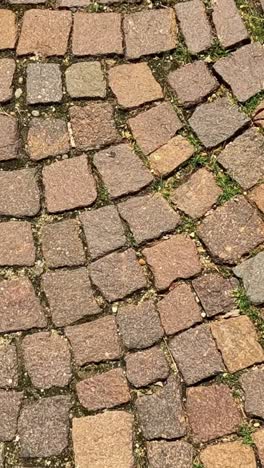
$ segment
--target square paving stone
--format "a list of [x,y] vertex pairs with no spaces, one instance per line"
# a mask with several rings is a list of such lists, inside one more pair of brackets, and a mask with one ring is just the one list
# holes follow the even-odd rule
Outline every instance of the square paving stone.
[[212,255],[219,261],[230,264],[237,262],[241,256],[249,252],[263,242],[264,238],[264,225],[256,210],[249,204],[243,196],[239,196],[230,200],[223,205],[219,207],[211,214],[203,220],[197,231],[198,235],[202,240]]
[[118,210],[121,216],[129,226],[135,240],[139,244],[146,241],[160,237],[164,233],[174,230],[180,221],[180,217],[170,206],[161,194],[157,193],[140,197],[134,197],[118,205]]
[[147,442],[147,455],[149,464],[148,467],[151,468],[160,468],[164,467],[173,468],[192,468],[193,464],[193,450],[192,446],[188,443],[184,441],[173,441],[169,442],[165,441],[154,441],[150,442]]
[[161,326],[159,317],[154,304],[150,299],[137,305],[133,304],[128,304],[122,305],[118,311],[116,318],[122,340],[127,349],[143,349],[152,345],[163,337],[164,332]]
[[173,289],[159,301],[157,305],[162,325],[167,335],[172,335],[180,331],[187,329],[196,324],[202,321],[201,309],[196,300],[190,284],[181,282],[182,283],[177,283]]
[[138,58],[144,55],[155,54],[176,48],[177,42],[177,28],[174,11],[170,8],[151,11],[143,11],[125,15],[124,20],[124,29],[126,53],[127,58],[131,59]]
[[0,114],[0,161],[5,161],[14,159],[18,158],[19,142],[18,123],[16,118],[12,116],[5,114]]
[[117,210],[114,205],[110,205],[95,210],[83,212],[79,217],[83,227],[88,247],[89,253],[93,259],[103,256],[125,245],[126,239],[123,226]]
[[194,112],[188,122],[201,141],[206,148],[212,148],[222,143],[231,137],[249,122],[249,118],[239,110],[238,106],[230,103],[226,97],[221,97],[212,102],[201,104]]
[[212,19],[215,26],[217,35],[220,42],[223,47],[227,48],[231,47],[248,38],[248,33],[245,25],[241,17],[238,9],[234,0],[214,0],[212,4],[213,8]]
[[226,386],[222,384],[215,384],[208,386],[198,386],[187,389],[187,412],[192,433],[195,442],[205,442],[233,433],[237,431],[242,422],[242,415],[236,402],[232,395],[232,391]]
[[69,427],[69,412],[71,405],[69,396],[55,396],[53,397],[45,398],[35,401],[26,403],[23,407],[18,422],[18,431],[21,446],[20,455],[25,458],[48,457],[55,455],[60,455],[64,449],[68,447]]
[[12,86],[15,70],[16,68],[16,64],[15,60],[7,58],[4,58],[0,59],[0,103],[4,103],[9,101],[12,99],[13,95],[13,86]]
[[199,218],[205,214],[217,201],[222,192],[222,191],[216,182],[213,173],[204,168],[201,168],[190,176],[188,180],[173,191],[171,195],[171,200],[176,206],[178,208],[192,218]]
[[256,94],[264,89],[264,52],[263,47],[260,43],[256,43],[248,44],[234,52],[229,56],[218,60],[214,66],[214,69],[231,88],[233,93],[240,102],[244,102]]
[[94,163],[102,178],[111,198],[117,198],[121,196],[136,192],[148,185],[153,181],[153,177],[151,173],[144,165],[140,158],[133,152],[131,147],[128,144],[124,143],[117,146],[112,146],[98,153],[94,157]]
[[255,128],[251,128],[245,132],[227,145],[217,158],[218,162],[226,169],[230,176],[234,179],[241,185],[243,189],[249,189],[264,177],[264,136]]
[[254,452],[252,447],[245,445],[239,441],[232,441],[234,442],[220,443],[216,445],[209,446],[202,450],[200,454],[200,458],[203,464],[204,468],[257,468]]
[[77,149],[86,150],[93,149],[97,149],[104,146],[119,142],[120,138],[119,134],[115,125],[113,107],[107,102],[92,101],[84,107],[76,106],[70,107],[69,111],[74,141]]
[[113,316],[107,316],[91,322],[73,326],[66,328],[65,333],[71,344],[75,361],[80,366],[84,364],[104,362],[105,361],[119,359],[122,354],[117,331],[117,327]]
[[126,368],[126,372],[127,378],[132,385],[137,388],[146,386],[155,382],[166,379],[168,377],[170,369],[167,361],[163,352],[158,347],[154,347],[143,351],[141,351],[134,353],[127,354],[125,358]]
[[120,467],[125,468],[130,468],[134,466],[133,449],[133,415],[124,411],[111,411],[111,412],[78,418],[73,418],[73,445],[76,465],[80,468],[93,468],[99,466],[106,468]]
[[43,255],[48,267],[55,268],[66,266],[78,266],[85,263],[85,256],[82,242],[79,235],[80,233],[78,222],[72,219],[62,221],[48,224],[43,226],[41,237],[42,249]]
[[96,200],[97,196],[96,185],[90,169],[85,155],[81,155],[67,160],[58,161],[43,168],[43,180],[46,203],[48,212],[54,213],[91,205]]
[[202,276],[192,281],[192,284],[201,302],[202,306],[206,313],[207,317],[212,317],[218,314],[222,313],[226,313],[236,308],[236,304],[234,294],[234,290],[238,288],[239,284],[235,278],[223,278],[220,274],[216,273],[209,273]]
[[83,317],[96,315],[101,311],[94,298],[88,272],[85,268],[78,268],[80,269],[68,270],[58,270],[54,272],[47,272],[42,277],[42,286],[48,301],[50,308],[53,323],[58,327],[65,326],[77,321]]
[[187,385],[192,385],[200,381],[216,375],[225,371],[225,367],[208,325],[202,325],[181,333],[172,339],[169,346],[173,356]]
[[140,113],[135,117],[128,119],[128,123],[132,131],[134,137],[144,153],[148,154],[154,151],[169,141],[174,136],[176,132],[182,128],[182,123],[178,117],[171,104],[167,102],[164,102],[145,111]]
[[192,277],[201,271],[201,267],[195,243],[187,236],[180,234],[175,234],[169,239],[158,242],[152,246],[144,248],[142,252],[154,276],[155,285],[158,290],[163,290],[168,288],[172,282],[178,279],[184,279]]
[[159,84],[154,78],[149,67],[148,67],[147,63],[140,62],[142,63],[128,64],[124,64],[116,66],[110,69],[109,74],[109,83],[112,90],[116,97],[119,104],[126,108],[131,108],[139,106],[145,103],[160,99],[163,97],[162,89]]
[[70,149],[69,138],[66,121],[59,119],[55,119],[49,118],[45,119],[39,118],[33,118],[30,124],[27,139],[27,150],[31,160],[38,161],[51,156],[56,156],[61,154],[68,153]]
[[[18,359],[17,354],[16,345],[7,341],[3,341],[0,346],[0,387],[3,388],[7,387],[8,388],[15,388],[18,384]],[[0,284],[0,290],[1,288],[1,282]],[[1,468],[1,463],[0,466]]]
[[190,142],[185,138],[180,135],[174,137],[166,144],[162,146],[151,154],[148,159],[151,168],[155,175],[160,177],[168,175],[171,173],[192,156],[194,152],[194,148]]
[[66,85],[67,91],[70,96],[74,98],[91,97],[102,97],[102,98],[106,96],[106,83],[101,66],[100,62],[78,62],[80,63],[75,63],[68,67],[65,73]]
[[182,393],[179,379],[170,376],[167,383],[163,388],[159,389],[151,395],[145,395],[137,398],[135,405],[138,413],[140,426],[144,437],[148,440],[159,439],[174,439],[184,436],[186,432],[186,425],[182,403]]
[[36,178],[36,169],[29,168],[25,169],[10,171],[0,171],[0,215],[11,216],[34,216],[40,211],[40,194]]
[[240,278],[242,278],[245,290],[247,295],[252,303],[257,304],[264,304],[264,252],[260,252],[260,253],[246,260],[240,264],[234,269],[234,273]]
[[61,101],[63,96],[62,91],[62,84],[60,66],[59,64],[51,63],[30,63],[27,67],[27,79],[26,83],[27,101],[28,104],[39,104],[56,103]]
[[31,282],[26,278],[23,277],[10,280],[5,280],[0,282],[0,307],[1,311],[0,322],[0,332],[8,332],[20,330],[27,330],[33,328],[42,328],[46,326],[47,322],[38,298],[35,293]]
[[26,221],[9,221],[0,223],[0,266],[33,266],[35,262],[35,247],[30,223]]
[[175,7],[176,13],[177,18],[180,24],[180,28],[187,46],[189,50],[192,54],[197,54],[208,49],[212,45],[213,41],[213,37],[211,28],[206,13],[205,6],[201,0],[190,0],[192,1],[177,3]]
[[74,16],[74,21],[72,43],[72,51],[74,55],[81,56],[93,55],[94,56],[108,54],[123,54],[123,50],[121,24],[121,15],[118,13],[101,13],[103,14],[77,12]]
[[195,61],[195,62],[187,64],[169,73],[168,78],[168,83],[176,93],[180,104],[182,104],[186,107],[192,106],[202,101],[207,96],[213,92],[218,88],[219,84],[215,77],[211,73],[206,63],[202,61]]
[[139,264],[135,253],[132,249],[128,249],[122,252],[114,252],[92,263],[90,269],[92,282],[101,292],[107,301],[115,301],[123,298],[128,295],[129,295],[138,290],[146,287],[147,283],[142,268]]
[[97,374],[79,382],[76,385],[76,389],[81,405],[90,411],[98,410],[106,408],[111,408],[130,402],[130,396],[129,389],[126,378],[122,369],[113,369],[109,371]]
[[[252,437],[257,448],[257,451],[261,464],[264,465],[264,429],[261,429],[253,433]],[[263,9],[264,11],[264,8]]]
[[256,331],[252,322],[247,316],[241,316],[232,318],[211,323],[211,330],[217,344],[218,348],[222,354],[226,366],[229,372],[236,372],[245,368],[264,361],[264,352],[257,340],[258,339]]
[[10,49],[14,49],[15,47],[17,36],[17,30],[16,17],[15,13],[10,10],[6,9],[1,9],[0,12],[0,50]]
[[63,56],[67,50],[68,40],[70,33],[72,20],[70,12],[64,11],[54,11],[46,9],[32,9],[25,12],[23,17],[21,33],[17,47],[17,54],[20,55],[34,54],[46,56]]
[[264,367],[254,368],[245,373],[241,376],[240,381],[245,397],[245,410],[247,414],[251,417],[264,419]]
[[0,390],[0,416],[1,420],[0,433],[0,442],[13,440],[16,434],[17,430],[17,422],[21,405],[22,404],[23,394],[22,392],[8,391],[10,392]]
[[264,184],[260,184],[260,185],[254,187],[248,195],[248,198],[256,204],[259,210],[263,213],[264,213]]

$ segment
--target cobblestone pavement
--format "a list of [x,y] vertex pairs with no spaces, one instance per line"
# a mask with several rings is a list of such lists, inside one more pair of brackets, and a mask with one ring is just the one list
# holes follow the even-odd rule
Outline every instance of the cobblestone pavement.
[[186,0],[151,0],[137,1],[107,0],[92,4],[90,0],[0,0],[0,415],[0,468],[37,468],[264,468],[264,193],[264,0]]

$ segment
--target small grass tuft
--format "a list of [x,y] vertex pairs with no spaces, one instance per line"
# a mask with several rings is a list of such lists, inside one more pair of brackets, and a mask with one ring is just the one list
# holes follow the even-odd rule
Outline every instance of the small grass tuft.
[[[254,112],[256,108],[264,98],[264,91],[261,91],[261,92],[251,98],[247,101],[241,106],[243,110],[246,114],[250,115]],[[264,28],[264,25],[263,26]]]
[[236,0],[236,3],[239,9],[240,9],[241,15],[245,23],[248,30],[255,41],[258,41],[263,44],[264,42],[264,15],[261,9],[261,7],[256,5],[253,1],[247,0]]
[[193,464],[193,468],[204,468],[204,465],[200,462],[194,462]]
[[250,301],[245,292],[244,288],[241,287],[236,289],[233,293],[234,296],[236,301],[237,306],[240,310],[242,314],[247,315],[253,322],[257,329],[261,338],[259,340],[263,347],[264,345],[264,321],[258,309],[252,305]]
[[216,176],[216,181],[218,185],[222,188],[223,192],[220,196],[219,199],[219,203],[222,204],[234,197],[242,192],[240,187],[236,182],[231,179],[229,175],[228,175],[223,172],[219,171]]
[[194,155],[189,161],[190,166],[194,169],[196,168],[203,167],[207,165],[209,161],[209,159],[206,153],[198,153]]
[[197,226],[195,221],[191,218],[187,216],[183,216],[180,224],[178,228],[178,232],[181,233],[193,234],[196,232],[196,228]]
[[215,379],[221,383],[228,385],[230,388],[235,389],[240,389],[239,379],[241,374],[242,373],[237,373],[233,374],[229,373],[224,373],[220,375]]
[[243,424],[245,425],[241,425],[238,431],[238,435],[241,437],[242,437],[243,444],[251,446],[254,445],[254,442],[251,434],[255,432],[255,429],[248,424]]
[[204,53],[199,54],[199,58],[203,59],[206,63],[211,63],[215,62],[221,58],[228,56],[230,52],[222,47],[218,39],[214,39],[212,46]]

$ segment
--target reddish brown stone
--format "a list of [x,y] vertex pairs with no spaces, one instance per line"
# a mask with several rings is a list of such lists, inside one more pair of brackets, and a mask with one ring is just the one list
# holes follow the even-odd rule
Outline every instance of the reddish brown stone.
[[25,330],[37,327],[40,328],[45,327],[47,322],[43,312],[41,308],[40,303],[35,293],[32,285],[27,278],[16,278],[18,279],[9,280],[0,282],[0,307],[1,311],[0,322],[0,332],[5,332],[21,330]]
[[144,153],[149,154],[169,141],[174,136],[176,132],[182,128],[182,123],[170,103],[164,102],[144,112],[140,113],[135,117],[128,119],[128,122],[134,137]]
[[214,384],[209,386],[200,386],[187,389],[187,411],[194,440],[197,442],[205,442],[237,431],[238,428],[242,422],[242,416],[232,396],[232,391],[226,386],[222,384],[218,385]]
[[71,13],[66,11],[57,11],[49,10],[33,9],[25,12],[23,17],[22,28],[17,48],[17,55],[38,54],[45,56],[63,56],[67,50],[68,40],[70,33],[72,20],[71,17]]
[[0,215],[15,216],[17,217],[22,216],[34,216],[39,212],[40,206],[40,194],[36,179],[36,169],[25,169],[10,171],[4,171],[0,172]]
[[[0,387],[10,387],[12,388],[18,386],[18,364],[17,353],[15,344],[10,343],[6,341],[3,341],[0,346]],[[0,465],[1,468],[1,462]]]
[[26,336],[23,340],[22,347],[25,369],[30,378],[32,383],[35,387],[48,389],[55,386],[58,387],[62,387],[68,384],[71,377],[71,358],[68,344],[66,339],[55,332],[41,332]]
[[74,55],[83,56],[88,55],[117,54],[123,54],[121,23],[121,15],[117,13],[104,13],[99,15],[96,13],[89,13],[77,12],[74,17],[74,22],[72,44],[72,51]]
[[0,50],[7,49],[12,49],[15,47],[17,36],[17,32],[16,17],[15,13],[10,10],[6,9],[0,9]]
[[84,268],[78,268],[80,269],[68,270],[58,270],[54,272],[47,272],[42,277],[42,283],[50,308],[53,323],[58,327],[65,326],[77,321],[84,317],[97,314],[101,311],[94,298],[89,278],[88,271]]
[[181,30],[188,48],[191,53],[196,54],[208,49],[212,45],[213,37],[210,25],[208,20],[203,2],[200,0],[192,0],[190,1],[177,3],[175,7],[177,19],[179,20]]
[[259,186],[254,187],[251,191],[248,196],[250,200],[254,202],[260,210],[264,213],[264,184],[260,184]]
[[175,19],[175,14],[171,8],[148,11],[142,11],[125,15],[124,22],[124,27],[126,51],[126,56],[129,58],[138,58],[144,55],[155,54],[175,48],[177,43],[177,27]]
[[56,5],[59,8],[66,8],[79,7],[83,7],[88,6],[91,4],[91,0],[57,0]]
[[43,255],[48,266],[54,268],[65,266],[77,266],[85,263],[85,256],[82,243],[79,234],[79,227],[77,221],[72,219],[62,221],[45,225],[42,230],[42,249]]
[[118,337],[116,324],[114,318],[110,316],[106,316],[95,321],[69,327],[66,328],[66,335],[70,341],[73,351],[75,361],[78,365],[82,365],[86,363],[93,363],[111,360],[120,358],[121,354],[121,350]]
[[61,72],[59,64],[51,63],[29,63],[27,67],[27,79],[26,83],[27,103],[30,104],[43,104],[56,103],[61,101],[63,96],[62,85]]
[[35,262],[35,248],[30,223],[25,221],[9,221],[0,223],[0,266],[32,266]]
[[18,425],[18,430],[21,448],[20,455],[25,458],[43,457],[47,457],[60,454],[68,446],[69,426],[69,412],[71,405],[70,400],[68,396],[55,396],[30,402],[24,405],[19,418]]
[[128,354],[125,356],[127,378],[132,385],[137,388],[141,387],[146,386],[157,381],[166,379],[169,374],[169,366],[163,352],[157,347],[153,347],[144,351]]
[[117,322],[124,345],[129,349],[143,349],[149,347],[162,338],[164,333],[160,323],[158,314],[152,301],[148,300],[138,304],[139,305],[129,304],[122,305],[117,314]]
[[201,271],[201,267],[195,244],[192,240],[184,235],[180,234],[171,236],[171,238],[167,240],[158,242],[150,247],[146,247],[142,252],[146,258],[147,262],[153,273],[156,287],[160,290],[167,289],[174,280],[181,278],[188,278],[193,276]]
[[173,441],[169,442],[165,441],[155,441],[147,443],[147,453],[149,465],[147,466],[150,468],[160,468],[164,467],[173,468],[192,468],[193,452],[192,446],[188,443],[184,441]]
[[207,447],[201,451],[200,458],[203,464],[204,468],[255,468],[257,467],[253,449],[252,447],[246,445],[239,441],[232,441],[234,442],[222,443]]
[[102,98],[106,96],[106,83],[101,65],[99,61],[92,62],[80,62],[72,64],[65,72],[66,85],[69,95],[74,98],[91,97],[102,97]]
[[90,411],[103,409],[106,408],[112,408],[119,405],[127,403],[130,401],[130,394],[126,379],[122,369],[112,369],[110,371],[95,375],[85,380],[78,382],[76,386],[77,394],[81,404]]
[[73,419],[73,443],[76,466],[80,468],[90,468],[98,466],[106,468],[120,467],[125,468],[131,468],[134,466],[133,449],[133,415],[124,411],[113,411],[95,415]]
[[18,158],[19,141],[17,120],[16,118],[5,113],[0,113],[0,161],[4,161]]
[[74,141],[77,149],[87,150],[92,149],[97,149],[103,146],[119,142],[120,138],[114,122],[113,113],[113,107],[107,102],[92,101],[84,107],[76,106],[72,106],[69,110]]
[[252,436],[255,444],[257,448],[257,450],[261,464],[264,466],[264,429],[259,429],[261,430],[256,431]]
[[248,34],[247,30],[234,1],[235,0],[213,0],[212,4],[213,8],[212,18],[215,26],[218,38],[222,46],[225,48],[231,47],[244,40],[248,38]]
[[[0,102],[6,103],[4,102],[10,101],[13,95],[13,85],[12,87],[13,79],[16,67],[16,63],[15,60],[7,58],[4,58],[0,59]],[[0,11],[0,16],[1,14],[1,9]]]
[[201,310],[197,302],[190,286],[188,283],[178,283],[162,300],[158,302],[158,309],[162,325],[167,335],[172,335],[178,332],[189,328],[195,324],[202,321]]
[[47,209],[52,213],[75,209],[76,208],[91,205],[96,199],[97,195],[95,182],[88,165],[86,155],[82,155],[66,160],[58,161],[48,166],[45,166],[43,170],[43,181],[44,185]]
[[30,158],[37,161],[48,157],[66,153],[70,150],[69,139],[66,122],[61,119],[50,119],[35,118],[31,121],[27,139],[27,147]]
[[161,147],[150,155],[148,159],[152,170],[155,174],[160,177],[168,175],[176,169],[183,163],[189,159],[193,155],[194,151],[194,147],[190,144],[188,140],[180,135],[174,137],[166,144]]
[[245,411],[249,416],[264,419],[264,366],[251,369],[246,373],[241,376],[240,380],[245,396]]
[[209,250],[212,255],[218,260],[227,263],[233,264],[243,255],[249,252],[264,241],[264,225],[257,213],[242,195],[232,199],[216,209],[213,213],[206,217],[198,228],[197,233]]
[[258,106],[256,108],[253,114],[253,121],[255,125],[259,127],[264,128],[264,100],[262,100]]
[[23,392],[8,391],[10,392],[0,390],[0,416],[1,420],[0,431],[0,442],[7,441],[11,441],[15,437],[17,429],[17,423],[19,412],[21,405],[23,397]]

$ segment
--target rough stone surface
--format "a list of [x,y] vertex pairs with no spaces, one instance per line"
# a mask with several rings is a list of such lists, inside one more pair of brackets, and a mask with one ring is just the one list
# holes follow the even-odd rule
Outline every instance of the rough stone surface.
[[66,8],[79,7],[83,7],[88,6],[91,4],[91,0],[57,0],[56,5],[59,8]]
[[91,322],[73,326],[66,328],[66,335],[70,341],[73,351],[74,359],[78,365],[82,365],[86,363],[96,363],[120,358],[121,352],[117,330],[114,318],[110,316],[107,316]]
[[168,81],[170,85],[175,92],[180,103],[187,107],[200,103],[204,98],[216,90],[219,85],[215,77],[211,73],[206,63],[201,60],[199,60],[192,63],[187,64],[169,73],[168,77]]
[[174,137],[166,144],[162,146],[151,154],[148,159],[152,170],[155,174],[160,177],[168,175],[171,173],[192,156],[194,152],[194,148],[188,140],[180,135]]
[[92,468],[96,467],[113,468],[132,468],[134,465],[134,461],[132,449],[133,443],[133,415],[124,411],[111,411],[111,412],[73,419],[73,442],[75,457],[75,463],[80,468]]
[[69,426],[69,411],[71,406],[69,396],[53,396],[55,397],[44,398],[37,401],[29,402],[23,406],[18,423],[18,432],[20,439],[21,448],[20,452],[21,456],[26,458],[43,457],[47,457],[60,454],[68,446]]
[[158,390],[153,395],[145,395],[138,398],[135,404],[138,413],[143,435],[147,440],[151,440],[159,438],[168,439],[174,439],[184,436],[186,432],[186,424],[181,399],[181,389],[179,381],[172,377],[171,377],[163,388]]
[[245,289],[248,296],[251,301],[255,304],[260,304],[264,303],[264,252],[260,252],[260,253],[253,257],[243,262],[234,269],[234,273],[240,278],[242,278]]
[[45,166],[43,170],[43,180],[47,209],[49,212],[54,213],[91,205],[97,199],[97,194],[95,182],[88,165],[86,155],[82,155],[66,160],[58,161],[48,166]]
[[256,94],[264,89],[264,53],[263,46],[259,43],[252,43],[240,48],[229,56],[221,59],[214,64],[214,69],[231,88],[234,94],[240,102],[244,102]]
[[149,347],[162,338],[164,333],[160,323],[160,320],[158,314],[152,301],[148,300],[136,305],[130,304],[122,305],[118,311],[116,318],[122,340],[127,349],[141,349]]
[[[10,101],[13,95],[13,85],[12,87],[13,79],[16,67],[16,62],[12,59],[7,58],[3,58],[1,59],[0,60],[0,102],[3,103]],[[1,10],[0,13],[1,15]],[[0,21],[1,23],[1,18]],[[1,42],[1,37],[0,40]]]
[[104,183],[111,198],[117,198],[123,195],[136,192],[148,185],[152,182],[153,177],[149,170],[144,165],[138,156],[133,152],[131,147],[128,144],[124,143],[117,146],[113,146],[96,154],[94,158],[94,163],[102,177]]
[[[7,341],[3,341],[0,345],[0,387],[3,388],[7,387],[8,388],[15,388],[18,384],[18,361],[17,354],[16,345]],[[1,468],[1,463],[0,466]]]
[[182,128],[182,123],[170,103],[164,102],[144,112],[139,113],[136,117],[128,118],[128,122],[134,137],[144,153],[149,154],[168,142],[175,134],[179,130]]
[[138,58],[144,55],[159,53],[175,48],[177,43],[177,28],[174,11],[170,8],[162,9],[150,11],[143,11],[125,15],[124,22],[125,43],[126,49],[126,56],[131,59]]
[[126,366],[126,372],[127,378],[132,385],[137,388],[146,386],[150,384],[167,378],[169,374],[169,367],[166,359],[163,352],[157,347],[154,347],[147,350],[129,354],[127,354],[125,358]]
[[35,161],[38,161],[48,157],[68,153],[70,149],[69,139],[66,122],[61,119],[53,119],[49,118],[45,119],[39,118],[33,118],[30,124],[27,139],[27,150],[31,159]]
[[225,368],[220,354],[216,347],[215,342],[211,334],[209,325],[203,325],[186,331],[173,338],[170,342],[170,349],[187,385],[191,385],[225,371]]
[[221,44],[224,48],[228,48],[233,46],[242,41],[246,40],[248,37],[248,33],[244,23],[237,8],[234,0],[213,0],[212,4],[213,8],[212,18],[215,26],[218,38]]
[[42,277],[42,285],[49,304],[53,323],[58,327],[65,326],[77,321],[83,317],[96,315],[101,311],[94,298],[89,278],[88,271],[84,268],[76,269],[67,271],[65,270],[58,270],[54,272],[47,272]]
[[190,125],[206,148],[211,148],[216,146],[233,136],[236,132],[244,127],[249,121],[248,117],[240,111],[238,107],[230,104],[230,103],[226,97],[221,97],[212,102],[201,104],[194,112],[192,116],[189,120]]
[[152,246],[144,248],[142,252],[154,276],[154,279],[157,289],[162,290],[166,289],[170,286],[172,282],[180,278],[182,279],[189,278],[200,272],[201,267],[195,244],[190,238],[182,234],[176,234],[167,240],[158,242]]
[[17,120],[15,117],[8,115],[4,113],[0,113],[0,161],[5,161],[15,159],[18,157],[19,143],[18,127]]
[[0,10],[0,50],[10,49],[14,49],[16,41],[17,36],[17,32],[16,17],[15,13],[10,10],[4,8]]
[[190,176],[188,180],[173,191],[171,197],[171,201],[182,211],[192,218],[199,218],[205,214],[217,201],[222,192],[220,188],[216,183],[214,175],[205,168],[201,168]]
[[247,316],[242,316],[211,323],[211,330],[216,342],[218,348],[222,354],[226,366],[229,372],[237,372],[237,371],[261,362],[264,360],[264,353],[261,346],[257,340],[257,334],[252,322]]
[[27,80],[26,84],[27,100],[27,104],[44,104],[60,102],[62,99],[62,86],[60,66],[59,64],[51,63],[30,63],[27,67]]
[[72,20],[71,19],[71,13],[66,11],[58,11],[35,9],[25,11],[23,18],[22,28],[17,48],[17,55],[39,54],[43,56],[63,56],[67,50],[68,40],[70,33]]
[[262,211],[263,214],[264,212],[264,184],[260,184],[252,189],[248,196],[250,200],[254,202],[257,205],[258,209]]
[[251,417],[255,417],[259,418],[264,419],[264,367],[260,367],[251,369],[246,373],[244,373],[240,379],[241,384],[244,392],[245,398],[245,410],[247,414]]
[[70,96],[74,98],[91,97],[102,97],[102,98],[106,96],[106,84],[100,62],[81,62],[72,64],[66,71],[65,74],[67,91]]
[[149,464],[149,468],[160,468],[164,467],[173,468],[192,468],[193,454],[193,450],[192,446],[188,443],[184,441],[173,441],[169,442],[165,441],[155,441],[147,443],[147,455]]
[[242,422],[242,416],[237,405],[232,395],[232,391],[226,386],[222,384],[218,385],[214,384],[209,386],[198,386],[187,389],[187,412],[194,440],[197,442],[205,442],[237,431],[238,428]]
[[164,233],[174,230],[180,220],[180,216],[174,211],[163,197],[163,196],[157,193],[140,197],[135,197],[118,205],[118,210],[121,216],[128,224],[135,240],[139,244],[146,241],[160,237]]
[[264,429],[261,429],[253,433],[252,437],[256,445],[258,454],[262,465],[264,465]]
[[0,324],[0,332],[7,332],[21,330],[25,330],[36,327],[40,328],[45,327],[47,322],[38,299],[35,294],[32,284],[27,278],[16,278],[18,279],[7,280],[0,282],[0,307],[1,311]]
[[264,128],[264,100],[262,100],[255,110],[253,114],[253,121],[255,125],[259,127]]
[[30,222],[24,221],[9,221],[0,223],[0,266],[32,266],[35,262],[35,249]]
[[160,99],[163,97],[162,89],[159,84],[154,78],[149,67],[146,63],[140,62],[142,63],[130,64],[124,64],[111,68],[109,72],[109,84],[114,94],[116,95],[118,103],[125,108],[131,108],[139,106],[145,103]]
[[10,171],[4,171],[0,172],[0,215],[11,216],[34,216],[39,212],[40,206],[40,194],[36,179],[36,170],[31,168],[29,169],[25,169]]
[[217,208],[213,213],[206,217],[198,228],[198,234],[205,244],[211,253],[216,259],[226,263],[235,263],[243,255],[249,252],[263,242],[264,238],[264,224],[252,206],[247,202],[243,196],[239,196],[230,200],[223,205]]
[[122,369],[112,369],[110,371],[95,375],[85,380],[78,382],[76,386],[77,394],[81,404],[90,411],[98,410],[106,408],[110,408],[130,402],[130,395],[127,381]]
[[8,391],[10,392],[0,390],[0,416],[1,420],[0,433],[0,442],[7,441],[11,441],[15,437],[17,429],[17,423],[19,412],[21,405],[23,396],[23,392]]
[[253,448],[244,444],[239,441],[232,441],[234,442],[220,443],[216,445],[209,446],[202,450],[200,454],[200,458],[205,468],[255,468],[257,467],[255,458]]
[[205,7],[201,0],[190,0],[192,1],[178,3],[175,7],[177,19],[178,19],[180,23],[180,27],[185,40],[187,46],[189,50],[192,54],[197,54],[207,49],[211,46],[213,41],[213,37],[210,25],[206,15]]

